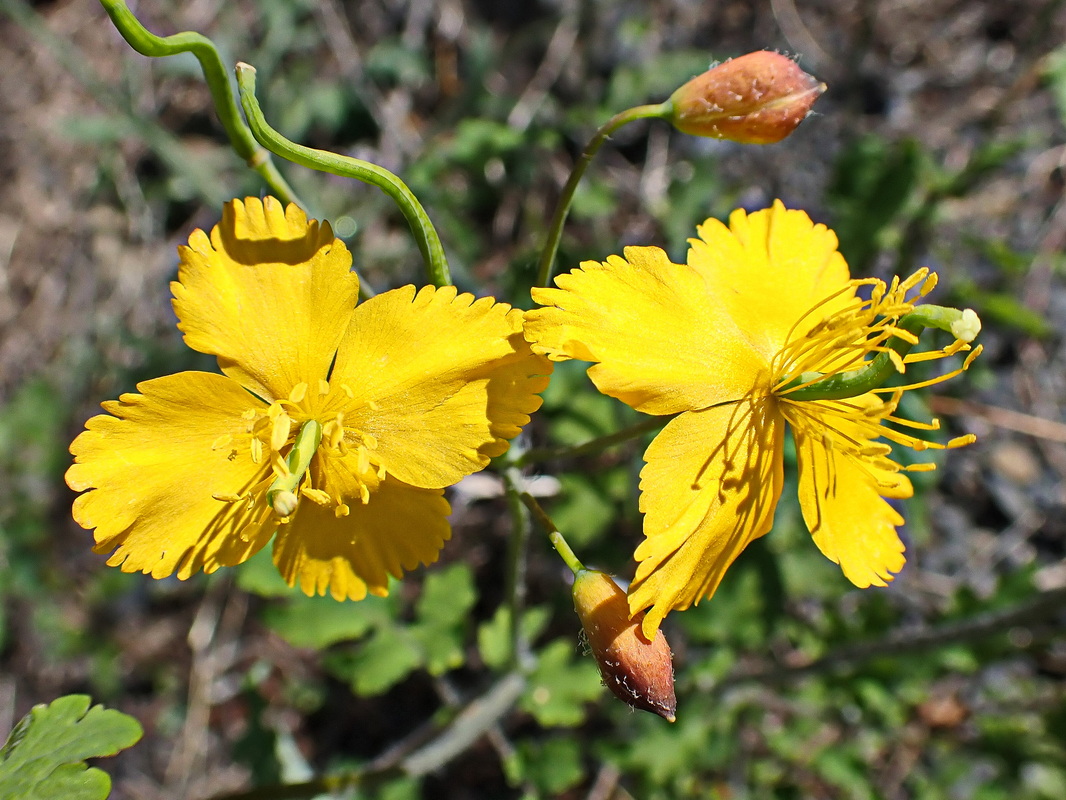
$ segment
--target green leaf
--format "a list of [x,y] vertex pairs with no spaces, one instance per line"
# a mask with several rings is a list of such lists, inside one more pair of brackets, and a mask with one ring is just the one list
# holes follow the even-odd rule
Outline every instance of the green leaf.
[[578,783],[584,776],[579,742],[572,738],[558,738],[543,742],[526,741],[519,744],[516,758],[509,760],[505,766],[508,780],[513,786],[528,780],[546,796],[557,796]]
[[575,642],[561,639],[552,642],[543,649],[526,691],[520,703],[521,707],[536,718],[541,725],[547,727],[571,727],[579,725],[585,718],[584,704],[599,698],[604,692],[598,670],[592,658],[578,658]]
[[462,622],[466,619],[477,598],[471,570],[468,565],[460,563],[428,574],[421,594],[416,605],[416,616],[422,623],[438,627],[452,626]]
[[381,694],[402,680],[423,663],[423,649],[420,643],[414,640],[406,629],[399,629],[392,627],[381,627],[355,652],[337,654],[324,660],[330,671],[350,682],[353,691],[360,695],[369,696]]
[[88,767],[84,759],[113,755],[137,742],[143,734],[140,724],[130,716],[98,705],[90,708],[90,697],[83,695],[69,695],[57,699],[48,705],[37,705],[15,726],[0,753],[0,796],[8,800],[100,800],[110,795],[111,779],[101,770]]
[[465,658],[464,644],[468,615],[477,598],[470,567],[465,564],[455,564],[449,567],[428,575],[416,606],[417,623],[409,628],[411,635],[422,647],[425,667],[432,675],[439,675],[463,665]]
[[370,596],[361,601],[337,601],[330,597],[310,597],[300,594],[284,604],[269,608],[264,613],[264,622],[293,646],[322,649],[341,641],[357,639],[363,636],[371,629],[391,619],[393,602],[386,598]]
[[[510,609],[502,605],[497,610],[492,619],[482,624],[477,633],[478,648],[484,663],[491,668],[498,670],[504,668],[509,662],[511,648],[510,635]],[[527,641],[532,641],[543,631],[550,618],[550,610],[542,605],[526,610],[522,617],[522,634]]]

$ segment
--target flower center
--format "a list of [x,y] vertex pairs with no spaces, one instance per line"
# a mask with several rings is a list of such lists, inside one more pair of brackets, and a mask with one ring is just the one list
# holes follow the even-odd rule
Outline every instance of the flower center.
[[[279,523],[289,523],[304,498],[333,510],[338,518],[350,514],[348,502],[354,498],[365,504],[386,475],[386,469],[376,454],[377,440],[373,435],[345,425],[344,405],[350,406],[354,393],[348,385],[340,384],[335,389],[325,380],[320,380],[312,392],[306,383],[297,384],[286,399],[274,401],[267,409],[249,409],[245,414],[251,460],[258,465],[267,459],[271,475],[240,496],[214,495],[216,499],[229,502],[244,501],[254,504],[260,496]],[[344,471],[330,470],[329,462],[338,457],[346,460]],[[311,469],[317,455],[317,469]],[[343,486],[338,480],[343,475]]]

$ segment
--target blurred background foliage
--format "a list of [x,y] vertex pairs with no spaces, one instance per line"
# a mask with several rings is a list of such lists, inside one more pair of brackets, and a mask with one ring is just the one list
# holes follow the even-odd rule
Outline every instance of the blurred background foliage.
[[[835,229],[855,274],[887,276],[927,264],[941,274],[940,301],[978,309],[986,352],[964,379],[939,386],[908,413],[944,417],[945,437],[975,430],[978,444],[946,455],[904,506],[909,564],[888,590],[856,591],[812,545],[787,489],[772,534],[748,548],[711,601],[667,620],[678,676],[678,722],[632,713],[607,693],[579,643],[565,568],[538,532],[528,544],[522,629],[535,647],[526,683],[513,692],[504,578],[511,524],[498,479],[485,472],[452,492],[454,535],[437,566],[411,574],[388,597],[350,605],[292,593],[262,557],[216,576],[157,581],[107,568],[69,516],[66,445],[99,403],[157,375],[214,364],[182,346],[168,302],[177,244],[217,221],[222,201],[263,190],[227,147],[193,58],[146,59],[129,50],[94,2],[0,0],[0,405],[0,734],[35,704],[77,691],[138,718],[145,740],[108,763],[118,798],[200,797],[357,766],[386,775],[354,796],[372,798],[953,798],[1055,800],[1066,796],[1066,566],[1066,288],[1063,277],[1066,86],[1066,10],[1060,0],[771,0],[582,0],[257,0],[130,3],[149,29],[161,34],[193,29],[213,37],[228,60],[255,64],[266,117],[291,139],[376,161],[407,179],[439,228],[459,287],[527,306],[537,253],[560,186],[592,130],[621,108],[660,99],[712,61],[763,47],[791,52],[830,87],[813,116],[785,143],[763,148],[681,137],[662,124],[628,125],[601,152],[582,186],[559,252],[562,270],[635,244],[658,244],[679,260],[698,221],[782,199]],[[640,532],[636,481],[645,441],[542,465],[538,493],[586,563],[629,577]],[[297,190],[348,242],[367,281],[378,290],[422,280],[419,255],[397,212],[376,189],[282,165]],[[636,421],[639,415],[594,391],[579,364],[561,365],[523,445],[573,445]],[[417,775],[388,776],[483,698],[509,708],[485,734]]]

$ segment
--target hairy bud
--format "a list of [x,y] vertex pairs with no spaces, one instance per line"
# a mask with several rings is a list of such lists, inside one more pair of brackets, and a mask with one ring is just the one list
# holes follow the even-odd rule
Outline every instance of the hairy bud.
[[813,104],[826,88],[825,84],[806,73],[790,58],[771,51],[757,51],[725,62],[694,78],[676,90],[667,102],[670,113],[666,118],[679,130],[689,134],[725,139],[748,144],[770,144],[784,139],[807,117]]
[[651,642],[641,633],[642,612],[630,619],[626,594],[609,575],[599,571],[583,569],[577,573],[573,587],[573,595],[576,609],[605,684],[621,700],[634,708],[654,713],[671,722],[675,719],[676,702],[671,650],[662,631]]

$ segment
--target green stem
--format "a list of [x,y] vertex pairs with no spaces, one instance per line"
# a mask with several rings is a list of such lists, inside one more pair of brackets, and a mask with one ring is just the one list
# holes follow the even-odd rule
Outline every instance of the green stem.
[[520,496],[522,501],[541,525],[546,531],[553,545],[563,560],[575,575],[585,568],[554,523],[532,495],[524,492]]
[[536,286],[547,286],[551,280],[553,268],[561,237],[562,229],[567,217],[577,187],[589,164],[604,141],[616,130],[629,122],[646,118],[664,118],[671,112],[669,103],[638,106],[619,113],[598,129],[575,164],[558,200],[542,253]]
[[238,88],[242,106],[254,136],[259,143],[278,156],[308,168],[358,180],[378,187],[398,205],[413,232],[426,264],[429,280],[437,286],[451,285],[452,281],[441,241],[426,212],[412,192],[396,175],[381,167],[365,161],[299,145],[283,137],[267,123],[255,95],[255,68],[240,62],[236,69]]
[[512,520],[513,530],[508,542],[507,571],[505,578],[505,593],[510,619],[509,641],[512,665],[524,665],[531,657],[528,651],[528,643],[522,635],[522,617],[525,610],[527,550],[531,526],[528,512],[523,504],[519,488],[521,477],[517,469],[511,467],[504,474],[508,508]]
[[[888,352],[880,352],[868,365],[860,369],[835,374],[807,385],[790,391],[787,386],[777,392],[778,395],[794,401],[832,400],[854,397],[882,387],[887,379],[898,372]],[[957,309],[931,305],[921,305],[898,321],[895,327],[917,336],[926,328],[936,328],[949,332],[969,342],[980,328],[965,336],[956,333],[965,313]],[[914,344],[900,337],[893,336],[885,343],[885,349],[896,352],[900,357],[907,356]],[[798,386],[816,378],[817,374],[805,373],[791,381],[790,385]]]
[[616,432],[587,441],[579,445],[537,448],[527,450],[515,460],[514,466],[519,467],[550,460],[575,457],[599,452],[613,446],[636,438],[646,433],[657,430],[673,419],[673,415],[649,417]]
[[234,150],[268,185],[273,193],[284,203],[293,203],[305,207],[274,164],[268,152],[257,144],[251,132],[241,119],[225,67],[213,42],[197,32],[181,32],[165,38],[157,36],[148,31],[130,11],[123,0],[99,0],[116,27],[128,43],[140,54],[151,57],[163,57],[189,52],[197,58],[210,91],[216,111]]

